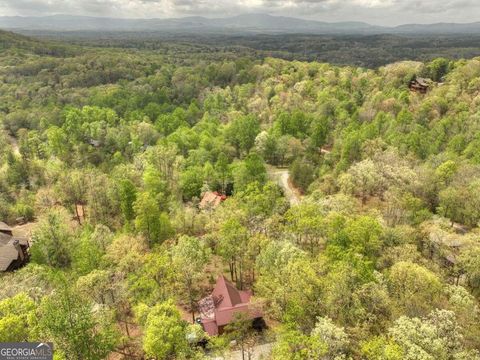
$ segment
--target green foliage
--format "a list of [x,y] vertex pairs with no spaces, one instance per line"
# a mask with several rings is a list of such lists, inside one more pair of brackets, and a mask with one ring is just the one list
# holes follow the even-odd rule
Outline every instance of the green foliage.
[[306,134],[312,120],[306,116],[303,112],[297,110],[291,114],[283,112],[278,115],[274,125],[274,129],[278,131],[282,135],[290,135],[299,138],[305,138]]
[[306,191],[311,183],[315,180],[315,169],[314,165],[307,161],[298,159],[291,163],[293,164],[289,167],[291,180],[295,186],[299,188],[303,191]]
[[273,349],[273,354],[276,359],[341,359],[345,358],[349,340],[347,335],[343,329],[335,326],[331,319],[318,317],[315,327],[309,335],[305,335],[298,331],[290,329],[286,329],[281,334],[278,342]]
[[471,226],[476,226],[480,220],[480,205],[478,201],[478,197],[476,195],[480,189],[480,181],[473,181],[472,183],[457,187],[450,186],[439,193],[440,201],[439,212],[443,215],[455,221]]
[[[27,233],[32,226],[31,259],[35,263],[0,277],[0,339],[54,340],[59,358],[104,359],[119,345],[117,327],[123,333],[120,352],[157,359],[194,358],[205,355],[186,340],[192,334],[205,336],[182,321],[176,305],[198,313],[198,300],[209,294],[217,276],[226,274],[240,290],[253,290],[255,300],[259,297],[266,317],[280,328],[273,352],[274,359],[456,359],[476,359],[479,340],[477,299],[480,293],[478,242],[480,154],[478,100],[480,68],[478,59],[455,61],[441,58],[425,63],[405,61],[370,70],[357,66],[364,63],[377,65],[401,55],[402,50],[388,51],[394,41],[419,49],[425,39],[369,39],[344,37],[334,57],[344,64],[362,44],[369,43],[368,57],[360,52],[353,67],[265,58],[261,50],[253,53],[247,47],[260,41],[240,36],[242,47],[219,48],[224,39],[218,38],[214,46],[169,42],[110,39],[108,49],[101,41],[87,40],[96,47],[54,45],[0,33],[0,78],[0,121],[4,131],[0,132],[0,222],[39,221],[14,230]],[[223,355],[232,336],[248,353],[257,340],[246,321],[239,319],[225,336],[211,340],[216,352]],[[288,57],[309,38],[281,36],[284,53],[269,52],[275,56]],[[409,92],[408,82],[418,75],[434,80],[426,94]],[[207,209],[197,205],[206,190],[225,194],[226,200]],[[334,39],[319,37],[307,47],[323,59]],[[284,197],[292,183],[302,191],[297,202]],[[143,340],[130,331],[132,320],[142,326]],[[279,179],[277,166],[289,166],[288,179]],[[428,60],[432,50],[416,53]],[[386,43],[379,61],[377,46]],[[460,55],[468,56],[474,50],[465,48]],[[57,276],[68,277],[68,288]],[[268,35],[262,41],[279,42]],[[446,53],[444,48],[436,47],[436,54]]]
[[127,223],[133,220],[135,216],[134,207],[135,202],[137,197],[137,191],[133,183],[129,179],[125,179],[120,182],[119,188],[121,208],[124,218]]
[[425,75],[430,78],[434,81],[439,82],[443,81],[445,74],[446,76],[452,67],[452,63],[448,59],[442,58],[437,58],[428,64],[425,68]]
[[102,267],[103,259],[108,247],[111,243],[113,239],[113,235],[107,226],[99,225],[95,227],[93,232],[88,229],[83,233],[75,244],[75,246],[72,250],[72,266],[78,274],[84,275],[100,267]]
[[31,330],[29,324],[33,321],[36,305],[29,296],[24,293],[20,293],[13,297],[0,301],[0,341],[5,342],[15,342],[32,340]]
[[176,275],[175,278],[177,287],[177,294],[182,300],[187,302],[192,313],[192,321],[194,321],[194,314],[197,309],[197,304],[200,299],[201,282],[205,275],[204,270],[210,257],[210,251],[200,239],[193,237],[183,236],[178,239],[178,243],[171,249],[172,263]]
[[404,355],[404,359],[414,360],[427,359],[446,359],[451,358],[462,351],[462,337],[455,319],[454,313],[443,310],[436,310],[423,319],[402,317],[397,320],[392,328],[389,329],[389,334],[402,350]]
[[52,209],[41,219],[37,228],[33,235],[34,242],[31,251],[33,261],[40,264],[46,264],[53,267],[68,267],[71,262],[71,254],[73,243],[73,238],[67,226],[69,222],[69,217],[63,209]]
[[266,182],[267,178],[267,174],[265,166],[262,158],[256,154],[251,154],[243,161],[241,161],[236,164],[234,164],[233,175],[235,191],[241,191],[246,189],[249,184],[256,182],[260,185],[262,185]]
[[61,350],[66,355],[76,359],[88,358],[89,359],[103,359],[109,352],[113,350],[118,340],[118,334],[117,334],[109,314],[99,310],[95,313],[92,312],[92,304],[79,297],[75,292],[64,284],[62,288],[56,293],[44,298],[38,308],[38,326],[40,334],[46,339],[52,340],[57,348]]
[[366,359],[371,360],[399,360],[404,359],[404,354],[402,349],[399,345],[392,341],[388,340],[383,337],[376,337],[362,344],[361,350]]
[[225,131],[225,135],[226,139],[236,150],[237,155],[247,154],[249,150],[253,147],[256,137],[260,130],[259,122],[254,116],[251,115],[247,116],[240,116],[235,118],[228,126]]
[[411,316],[425,315],[432,305],[438,303],[441,298],[441,289],[442,285],[437,275],[421,266],[407,262],[398,262],[391,268],[389,276],[390,285],[390,290],[399,307],[401,312]]
[[204,183],[203,174],[203,170],[198,167],[191,167],[182,173],[181,178],[181,185],[183,196],[185,200],[190,200],[195,197],[199,198],[201,194],[202,187]]
[[144,336],[143,348],[147,356],[158,359],[171,359],[180,358],[185,355],[189,349],[187,340],[186,323],[182,321],[180,315],[173,302],[168,301],[157,305],[148,310],[148,314],[143,325],[145,333]]
[[473,290],[474,294],[479,295],[480,293],[480,249],[476,247],[463,253],[460,259],[461,260],[460,265],[467,277],[468,284]]
[[167,214],[161,211],[156,200],[148,193],[140,193],[137,198],[134,205],[134,209],[136,214],[135,225],[136,229],[146,237],[150,244],[160,243],[172,236],[174,231],[171,225]]

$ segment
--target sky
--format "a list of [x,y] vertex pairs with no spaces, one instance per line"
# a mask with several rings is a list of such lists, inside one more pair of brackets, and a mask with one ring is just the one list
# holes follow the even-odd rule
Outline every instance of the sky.
[[267,13],[273,15],[282,15],[322,21],[362,21],[377,25],[391,26],[408,23],[464,22],[473,22],[480,21],[480,0],[475,0],[0,0],[0,16],[38,16],[62,14],[114,17],[125,18],[166,18],[192,16],[223,17],[248,13]]

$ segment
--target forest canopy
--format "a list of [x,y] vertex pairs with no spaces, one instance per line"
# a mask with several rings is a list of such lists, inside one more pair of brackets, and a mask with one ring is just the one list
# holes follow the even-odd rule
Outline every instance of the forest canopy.
[[[272,345],[271,359],[365,359],[369,360],[480,359],[479,299],[480,293],[480,58],[453,60],[440,57],[427,62],[401,61],[373,69],[260,57],[246,50],[239,53],[227,47],[215,52],[181,43],[154,49],[130,49],[39,41],[0,31],[0,220],[12,226],[18,223],[31,225],[31,262],[17,271],[0,275],[0,341],[53,341],[57,359],[103,359],[114,354],[120,358],[199,359],[224,353],[231,340],[252,353],[263,340]],[[239,319],[221,336],[209,338],[192,318],[198,315],[198,301],[210,293],[219,275],[225,275],[239,290],[252,290],[254,298],[262,302],[269,331],[262,340]],[[430,84],[425,94],[409,90],[413,80],[426,78]],[[206,192],[223,196],[219,206],[201,205]],[[192,342],[192,338],[208,343],[205,349]]]

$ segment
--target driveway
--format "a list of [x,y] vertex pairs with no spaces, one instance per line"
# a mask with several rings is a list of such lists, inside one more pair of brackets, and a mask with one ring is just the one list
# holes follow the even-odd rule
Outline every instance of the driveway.
[[267,171],[268,175],[272,181],[274,181],[283,189],[285,196],[289,201],[292,206],[300,204],[301,198],[297,189],[295,189],[289,180],[290,177],[288,169],[281,168],[277,168],[272,166],[268,166]]

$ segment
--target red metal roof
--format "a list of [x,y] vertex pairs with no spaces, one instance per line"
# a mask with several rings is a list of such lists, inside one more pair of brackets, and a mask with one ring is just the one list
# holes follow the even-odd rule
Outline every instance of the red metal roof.
[[240,291],[230,282],[224,276],[220,276],[217,280],[216,285],[211,295],[201,300],[200,305],[202,316],[201,321],[205,331],[212,336],[218,334],[219,326],[224,326],[232,322],[236,313],[245,313],[247,317],[253,319],[263,316],[261,309],[250,301],[252,295],[250,291]]
[[217,192],[206,192],[203,196],[202,200],[200,202],[199,207],[202,209],[211,208],[215,208],[219,206],[221,202],[225,201],[227,197]]

